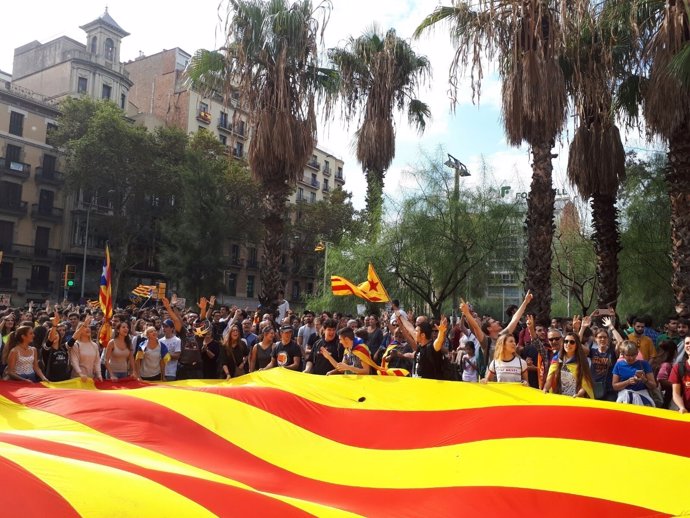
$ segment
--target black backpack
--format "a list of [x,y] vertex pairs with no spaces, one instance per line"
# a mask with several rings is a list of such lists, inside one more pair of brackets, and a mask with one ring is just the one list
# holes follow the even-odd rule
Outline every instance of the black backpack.
[[65,347],[62,346],[57,349],[51,349],[46,358],[45,375],[49,380],[55,382],[69,380],[71,373],[71,366],[69,358],[69,353]]

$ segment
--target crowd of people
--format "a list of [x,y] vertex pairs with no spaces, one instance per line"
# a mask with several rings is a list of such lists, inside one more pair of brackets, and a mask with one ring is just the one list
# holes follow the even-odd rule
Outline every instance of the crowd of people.
[[669,316],[662,329],[655,329],[648,316],[629,316],[621,326],[612,309],[598,309],[588,316],[540,321],[525,313],[533,296],[528,292],[521,305],[507,308],[507,323],[487,316],[480,317],[467,302],[460,305],[460,318],[449,327],[448,320],[406,313],[394,299],[389,311],[357,317],[325,311],[317,315],[308,310],[297,316],[283,299],[274,313],[217,305],[214,297],[200,299],[196,307],[179,309],[164,297],[157,306],[116,310],[110,322],[109,338],[99,344],[98,336],[104,321],[102,311],[87,306],[61,305],[22,308],[0,308],[1,370],[3,379],[27,382],[50,381],[56,382],[74,378],[115,381],[131,378],[148,381],[171,381],[185,379],[228,379],[271,368],[284,368],[315,375],[368,374],[384,371],[407,376],[472,383],[515,382],[549,393],[670,409],[685,413],[690,409],[690,320]]

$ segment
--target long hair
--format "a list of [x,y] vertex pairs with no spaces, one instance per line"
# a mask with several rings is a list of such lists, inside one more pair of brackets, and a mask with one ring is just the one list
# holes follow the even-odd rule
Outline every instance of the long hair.
[[503,334],[498,337],[495,346],[494,359],[497,360],[502,359],[503,352],[505,345],[506,340],[513,335],[507,334]]
[[123,339],[125,343],[130,351],[132,348],[132,343],[130,333],[131,327],[129,323],[130,322],[122,321],[117,327],[117,329],[115,337],[119,337],[120,333],[120,330],[123,325],[127,325],[128,331],[125,335]]
[[22,342],[24,336],[25,336],[34,329],[30,326],[23,325],[18,327],[13,331],[9,335],[7,343],[2,352],[2,361],[4,365],[8,363],[9,352],[17,346]]
[[[237,323],[233,323],[223,341],[223,345],[226,349],[228,351],[237,346],[242,342],[243,336],[243,332],[241,324]],[[238,329],[238,336],[235,342],[232,337],[232,333],[233,329]]]
[[552,387],[553,393],[561,394],[561,369],[565,367],[566,352],[565,347],[565,341],[569,336],[574,339],[576,346],[575,359],[578,366],[576,380],[576,390],[579,391],[583,385],[583,381],[587,381],[590,387],[593,386],[590,369],[588,361],[577,334],[570,333],[566,333],[563,339],[558,355],[558,366],[554,375]]

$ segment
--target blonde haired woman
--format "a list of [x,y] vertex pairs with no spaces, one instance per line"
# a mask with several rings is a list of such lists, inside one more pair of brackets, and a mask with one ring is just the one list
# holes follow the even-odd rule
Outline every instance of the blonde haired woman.
[[519,357],[516,351],[517,345],[513,334],[504,334],[498,337],[495,347],[495,351],[494,358],[489,365],[487,371],[487,376],[479,382],[486,383],[490,381],[521,383],[529,387],[527,369],[527,363]]
[[72,368],[72,375],[74,378],[79,377],[84,383],[89,378],[102,381],[99,346],[92,339],[90,325],[92,318],[91,316],[87,316],[84,321],[79,324],[70,342],[73,342],[70,353]]

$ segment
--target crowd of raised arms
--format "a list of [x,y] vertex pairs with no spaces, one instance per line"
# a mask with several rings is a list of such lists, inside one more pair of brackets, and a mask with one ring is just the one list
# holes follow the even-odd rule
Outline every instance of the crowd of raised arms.
[[97,344],[103,317],[101,310],[65,304],[35,308],[0,308],[1,370],[3,379],[27,382],[62,381],[72,378],[116,381],[128,378],[150,381],[171,381],[185,379],[228,379],[254,372],[279,367],[316,375],[373,374],[380,369],[414,377],[467,382],[513,382],[562,396],[582,397],[664,408],[686,413],[690,403],[690,320],[670,316],[662,329],[655,329],[647,316],[630,316],[621,326],[612,309],[596,310],[590,316],[539,321],[524,313],[532,298],[529,292],[521,305],[508,307],[506,323],[478,314],[465,301],[459,306],[461,317],[450,329],[446,317],[439,320],[403,311],[394,299],[389,312],[358,317],[327,312],[316,315],[308,310],[296,316],[282,296],[273,314],[215,304],[215,297],[201,298],[197,307],[179,309],[165,298],[155,307],[115,311],[111,321],[111,337],[107,344]]

